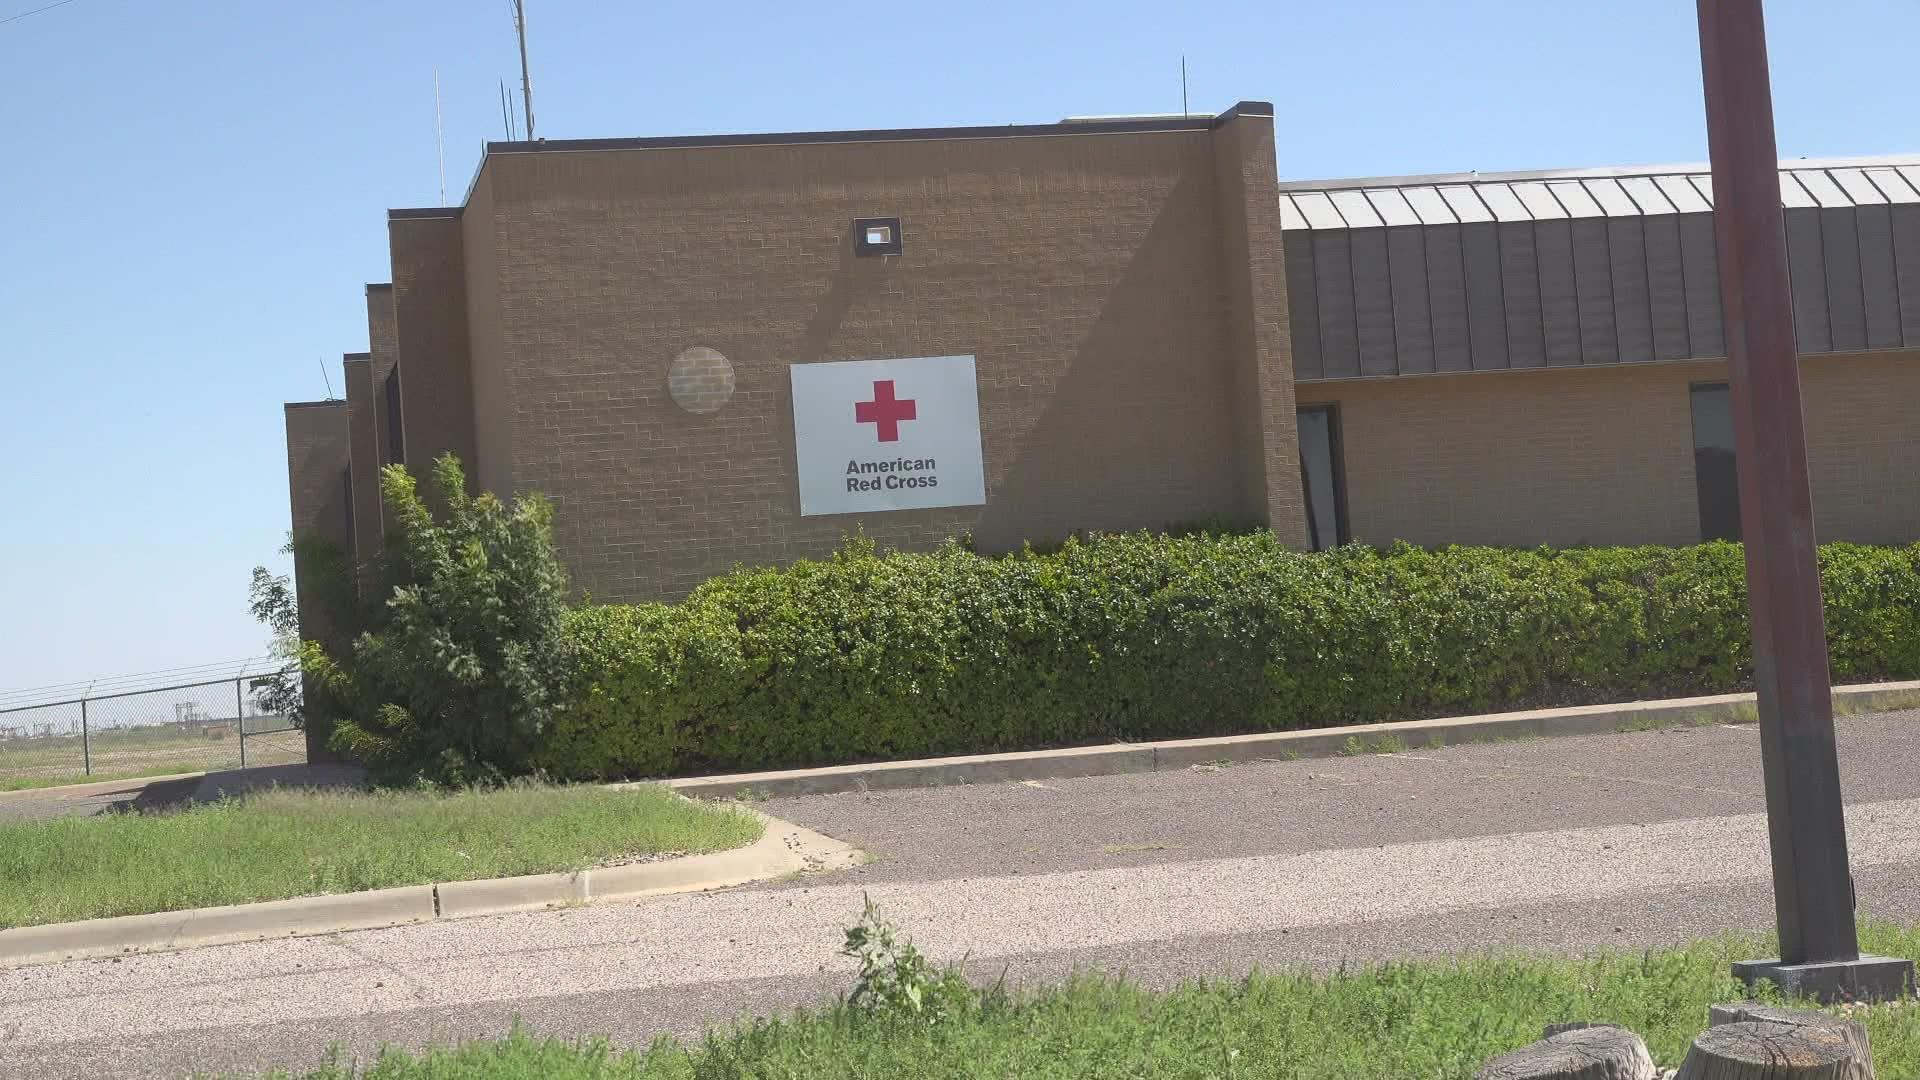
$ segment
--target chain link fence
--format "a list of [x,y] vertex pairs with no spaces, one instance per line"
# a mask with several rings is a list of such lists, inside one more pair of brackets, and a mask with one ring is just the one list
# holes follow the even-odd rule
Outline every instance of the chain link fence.
[[207,681],[81,696],[66,700],[0,707],[0,790],[83,781],[302,763],[306,761],[305,736],[284,712],[270,711],[261,705],[268,687],[280,674],[272,672]]

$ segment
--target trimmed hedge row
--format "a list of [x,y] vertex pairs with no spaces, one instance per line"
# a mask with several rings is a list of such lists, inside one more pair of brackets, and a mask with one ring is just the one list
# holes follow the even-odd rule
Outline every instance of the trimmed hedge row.
[[[1106,536],[1068,543],[1056,551],[987,559],[953,545],[931,554],[878,554],[862,540],[828,561],[733,573],[708,582],[679,604],[582,608],[568,623],[577,654],[575,698],[551,730],[537,765],[556,776],[578,778],[793,766],[1126,740],[1305,728],[1549,704],[1730,690],[1751,676],[1742,548],[1735,544],[1562,550],[1358,548],[1302,554],[1260,534],[1222,537]],[[1833,544],[1821,550],[1833,675],[1840,682],[1920,675],[1920,545],[1896,548]]]

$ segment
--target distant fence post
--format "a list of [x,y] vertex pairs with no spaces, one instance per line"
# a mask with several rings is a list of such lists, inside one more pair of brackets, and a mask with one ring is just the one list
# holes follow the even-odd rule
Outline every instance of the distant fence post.
[[88,704],[87,699],[83,697],[80,702],[81,710],[81,723],[83,742],[83,769],[84,775],[91,776],[90,747],[90,735],[88,719]]
[[242,769],[246,768],[246,734],[244,722],[244,702],[242,686],[243,678],[237,677],[235,681],[236,711],[236,728],[239,744],[239,762]]

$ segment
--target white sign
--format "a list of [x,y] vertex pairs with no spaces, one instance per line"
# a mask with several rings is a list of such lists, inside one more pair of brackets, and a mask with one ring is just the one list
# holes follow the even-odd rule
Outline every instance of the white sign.
[[797,364],[790,365],[801,510],[805,516],[983,504],[985,499],[975,362],[972,355]]

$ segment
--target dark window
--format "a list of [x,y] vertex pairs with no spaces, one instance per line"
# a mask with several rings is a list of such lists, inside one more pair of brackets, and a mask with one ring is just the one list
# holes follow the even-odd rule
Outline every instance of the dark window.
[[1737,484],[1735,445],[1729,388],[1726,384],[1704,384],[1691,387],[1691,403],[1698,505],[1701,535],[1704,540],[1739,540],[1741,536],[1740,505]]
[[385,381],[385,404],[388,440],[387,464],[405,464],[399,369],[396,365],[390,372]]
[[1310,550],[1325,550],[1349,540],[1345,511],[1337,416],[1333,405],[1301,407],[1297,412],[1301,475]]

